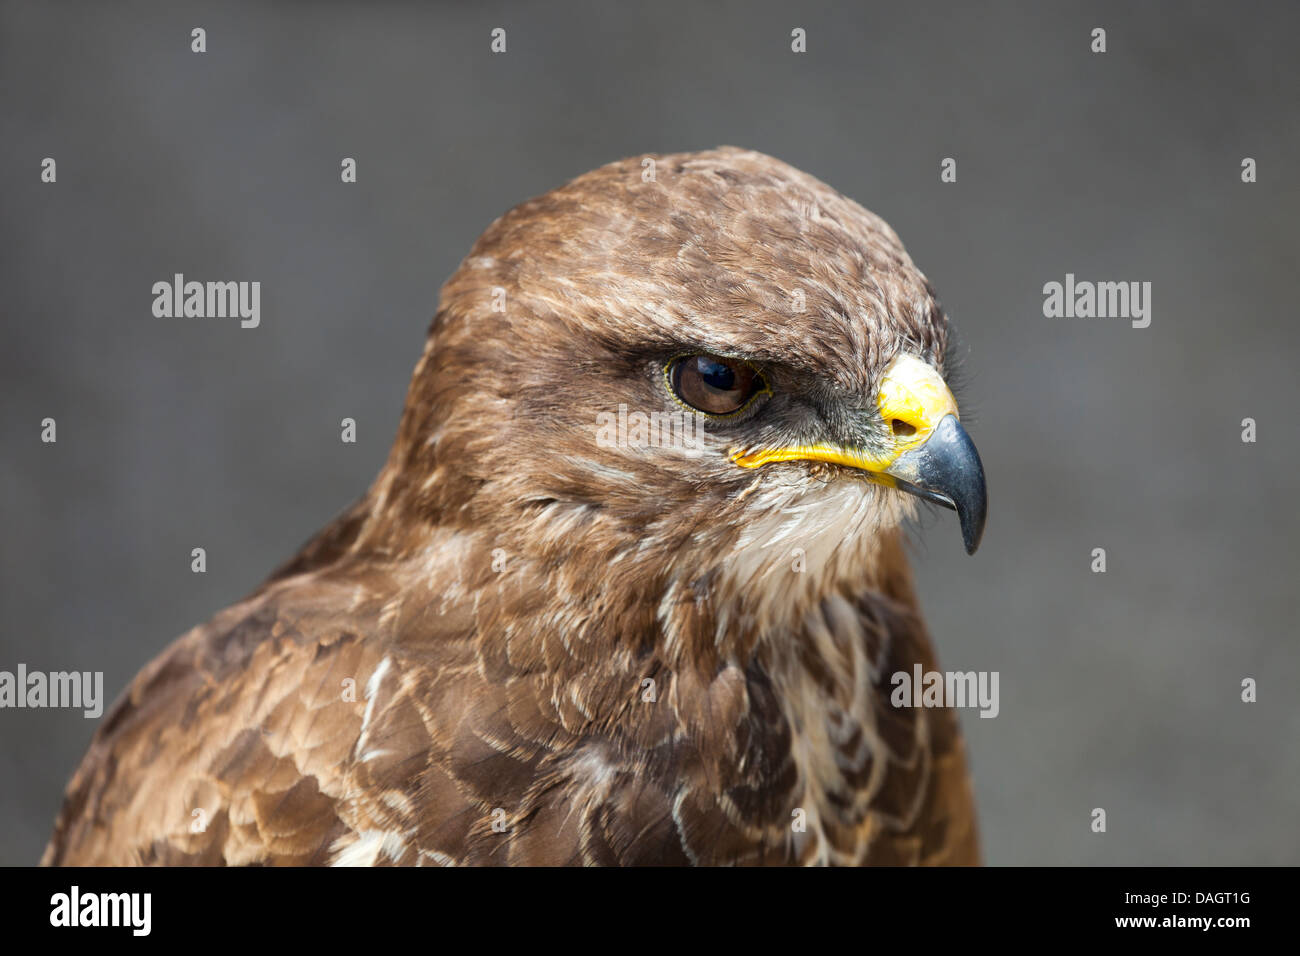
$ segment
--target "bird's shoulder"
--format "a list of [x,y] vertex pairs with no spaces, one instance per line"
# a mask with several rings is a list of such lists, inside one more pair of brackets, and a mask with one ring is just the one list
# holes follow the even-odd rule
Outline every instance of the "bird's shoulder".
[[179,638],[141,671],[106,714],[69,786],[44,863],[306,863],[323,861],[330,842],[344,831],[336,803],[344,791],[346,763],[365,712],[362,684],[375,656],[366,636],[373,627],[373,614],[352,610],[356,595],[338,584],[308,576],[267,587]]

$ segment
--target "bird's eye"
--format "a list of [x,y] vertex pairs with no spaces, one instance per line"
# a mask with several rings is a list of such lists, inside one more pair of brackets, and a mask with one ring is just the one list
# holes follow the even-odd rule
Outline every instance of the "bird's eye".
[[764,380],[752,367],[740,360],[704,355],[688,355],[674,360],[667,369],[670,388],[682,402],[700,411],[715,415],[725,415],[740,411],[759,393],[767,387]]

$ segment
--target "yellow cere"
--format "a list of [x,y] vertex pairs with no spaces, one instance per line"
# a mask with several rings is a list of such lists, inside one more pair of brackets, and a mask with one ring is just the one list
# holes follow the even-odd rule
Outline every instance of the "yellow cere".
[[924,443],[941,420],[949,414],[959,417],[955,400],[942,378],[933,367],[912,355],[900,355],[889,366],[879,388],[878,403],[882,417],[887,425],[898,419],[915,429],[913,434],[899,435],[887,457],[872,456],[859,449],[826,444],[798,445],[733,454],[731,460],[740,467],[755,468],[768,463],[797,460],[822,461],[879,473],[890,466],[900,454]]
[[954,397],[939,373],[930,365],[911,355],[901,355],[891,363],[881,384],[878,394],[878,405],[886,425],[897,419],[915,428],[915,433],[897,446],[896,454],[921,444],[928,438],[930,433],[946,415],[951,414],[960,419]]

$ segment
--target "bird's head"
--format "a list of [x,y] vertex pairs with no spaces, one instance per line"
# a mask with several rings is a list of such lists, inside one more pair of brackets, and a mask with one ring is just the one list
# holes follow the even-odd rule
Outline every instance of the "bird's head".
[[437,522],[492,529],[502,547],[550,548],[551,561],[579,552],[635,572],[644,557],[702,580],[721,574],[742,585],[803,559],[809,573],[845,577],[870,563],[874,540],[895,527],[919,497],[956,509],[967,551],[975,551],[985,522],[983,469],[943,377],[948,325],[930,287],[887,223],[819,181],[763,154],[726,148],[707,152],[634,158],[607,165],[514,209],[489,227],[447,286],[412,388],[397,449],[408,498]]

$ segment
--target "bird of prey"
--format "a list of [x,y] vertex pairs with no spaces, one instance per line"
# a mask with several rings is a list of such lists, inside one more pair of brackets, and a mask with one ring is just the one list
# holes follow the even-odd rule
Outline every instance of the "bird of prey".
[[[369,491],[246,599],[181,637],[141,672],[105,717],[69,786],[44,864],[357,865],[938,864],[979,862],[974,807],[959,725],[952,709],[892,706],[890,675],[937,666],[911,584],[899,525],[924,498],[955,509],[968,552],[980,542],[986,509],[983,470],[944,378],[949,327],[932,288],[884,221],[813,177],[758,152],[726,148],[615,161],[511,210],[489,227],[443,289],[389,458]],[[688,441],[647,441],[641,423],[689,420]]]

